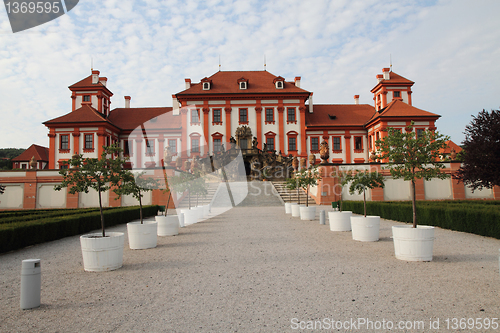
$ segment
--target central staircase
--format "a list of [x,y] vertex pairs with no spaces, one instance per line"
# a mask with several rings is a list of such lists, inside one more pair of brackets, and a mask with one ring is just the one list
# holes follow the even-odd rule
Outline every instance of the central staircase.
[[[290,202],[297,203],[298,201],[299,196],[300,198],[300,204],[305,204],[307,196],[305,192],[301,189],[300,188],[297,195],[297,190],[288,190],[286,187],[286,182],[284,181],[271,181],[274,186],[276,190],[284,202]],[[315,202],[313,198],[309,195],[309,199],[308,201],[309,205],[315,205]]]

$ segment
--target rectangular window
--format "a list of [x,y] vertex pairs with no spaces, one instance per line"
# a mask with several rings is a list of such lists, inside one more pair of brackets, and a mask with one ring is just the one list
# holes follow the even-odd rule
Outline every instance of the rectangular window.
[[214,109],[213,112],[213,122],[215,123],[219,123],[223,122],[221,120],[221,109]]
[[92,134],[85,134],[85,149],[89,149],[88,150],[95,148],[93,146],[93,139],[94,135]]
[[425,129],[417,129],[416,132],[417,138],[421,138],[423,134],[424,130]]
[[333,151],[341,151],[341,144],[340,137],[333,137]]
[[216,152],[220,152],[222,150],[221,147],[221,139],[214,139],[213,144],[213,151]]
[[191,152],[198,152],[200,151],[199,146],[199,139],[192,139],[192,143]]
[[270,108],[266,108],[266,122],[273,122],[274,120],[274,109]]
[[200,122],[199,115],[199,111],[197,110],[191,110],[191,123],[198,123]]
[[148,140],[150,139],[146,140],[146,154],[149,155],[154,155],[155,153],[154,140]]
[[394,97],[399,98],[400,96],[400,91],[394,91]]
[[295,112],[295,108],[288,108],[287,111],[287,121],[290,122],[295,122],[296,120]]
[[316,137],[312,137],[311,140],[311,151],[318,151],[319,149],[319,139]]
[[63,150],[69,150],[69,135],[60,135],[60,149]]
[[289,151],[294,151],[298,150],[296,148],[296,138],[294,137],[289,137],[288,142],[289,143],[288,148]]
[[248,122],[247,113],[247,109],[245,108],[243,109],[239,109],[239,122],[242,123],[246,123]]
[[170,149],[170,153],[175,154],[177,153],[177,140],[173,139],[169,139],[168,141],[168,145]]
[[355,150],[362,150],[363,148],[362,141],[362,137],[355,137],[354,140],[355,146]]
[[83,101],[86,102],[90,102],[90,95],[84,95],[83,97]]
[[275,149],[274,146],[274,137],[269,137],[267,138],[266,139],[266,146],[267,150],[271,150],[271,151]]
[[124,155],[127,156],[131,156],[132,154],[132,142],[127,140],[125,140],[124,143]]

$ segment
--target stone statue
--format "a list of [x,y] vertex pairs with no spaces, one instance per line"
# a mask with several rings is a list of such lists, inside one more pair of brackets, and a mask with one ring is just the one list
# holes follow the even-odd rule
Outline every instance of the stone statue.
[[181,169],[182,167],[182,158],[179,157],[176,159],[175,166],[177,169]]
[[172,161],[172,156],[171,152],[170,147],[166,147],[164,150],[164,164],[165,166],[169,166]]
[[306,167],[306,159],[307,158],[303,157],[300,159],[300,163],[301,169],[305,169]]
[[257,149],[258,142],[256,137],[254,135],[252,143],[252,149]]
[[314,154],[310,154],[308,158],[309,162],[309,163],[311,166],[315,164],[315,159],[316,159]]
[[323,164],[328,163],[329,155],[329,146],[326,140],[323,140],[320,145],[320,158],[322,159],[321,163]]
[[37,163],[37,161],[36,161],[34,156],[32,156],[32,158],[30,160],[29,164],[31,168],[32,169],[36,169]]
[[299,161],[296,156],[294,158],[293,156],[292,165],[293,167],[296,172],[300,170],[298,169],[299,165]]

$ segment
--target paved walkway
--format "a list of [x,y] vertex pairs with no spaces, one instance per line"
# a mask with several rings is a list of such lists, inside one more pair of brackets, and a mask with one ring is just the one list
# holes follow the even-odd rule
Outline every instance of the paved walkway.
[[[411,263],[395,259],[390,228],[395,222],[381,220],[381,241],[370,243],[353,242],[350,232],[331,232],[328,225],[320,225],[318,221],[302,221],[285,214],[283,206],[241,206],[182,229],[177,237],[159,237],[157,248],[146,250],[130,250],[125,240],[124,265],[120,270],[103,273],[89,273],[83,271],[78,237],[72,237],[0,255],[0,332],[7,332],[244,332],[291,332],[298,328],[314,327],[335,331],[331,325],[361,332],[386,332],[392,322],[393,330],[403,332],[455,332],[453,318],[494,318],[500,315],[499,240],[445,230],[437,229],[433,262]],[[19,310],[19,297],[21,260],[40,257],[42,264],[42,307],[31,310]],[[126,232],[126,227],[122,225],[107,230]],[[483,328],[463,330],[480,332],[491,331]],[[439,330],[430,330],[431,325],[436,326],[439,319]],[[401,323],[409,329],[396,330]]]

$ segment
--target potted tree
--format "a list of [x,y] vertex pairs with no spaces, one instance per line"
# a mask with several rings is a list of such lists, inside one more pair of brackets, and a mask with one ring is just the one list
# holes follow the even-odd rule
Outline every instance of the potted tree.
[[300,170],[298,178],[300,187],[306,191],[306,204],[304,207],[300,207],[300,216],[302,220],[314,220],[316,213],[316,206],[308,207],[309,191],[310,186],[316,186],[318,181],[320,178],[319,172],[317,166],[313,166],[309,168]]
[[[62,169],[58,172],[63,176],[63,181],[53,188],[59,191],[63,188],[69,188],[68,193],[73,194],[80,192],[88,193],[91,188],[98,192],[100,214],[101,220],[101,233],[91,233],[80,237],[84,267],[84,271],[105,271],[114,270],[122,267],[123,257],[124,233],[120,232],[105,233],[105,225],[101,194],[113,187],[117,186],[124,176],[125,171],[122,167],[127,160],[118,156],[121,150],[116,144],[108,147],[103,146],[103,151],[100,158],[83,158],[83,154],[76,154],[67,162],[70,169]],[[117,158],[111,158],[114,154]]]
[[289,202],[286,202],[285,205],[285,213],[287,214],[291,214],[292,212],[292,207],[293,205],[297,205],[297,203],[292,203],[291,200],[291,191],[295,190],[297,187],[297,182],[295,178],[288,178],[286,179],[285,188],[286,188],[289,195]]
[[340,185],[334,188],[340,188],[340,203],[338,211],[333,211],[328,213],[330,229],[332,231],[351,231],[351,221],[352,211],[342,211],[343,199],[342,194],[344,186],[348,184],[351,171],[344,171],[339,168],[336,171],[336,175]]
[[380,216],[367,216],[366,211],[366,189],[373,189],[379,187],[384,187],[384,178],[382,174],[376,171],[372,172],[367,170],[361,171],[356,170],[356,173],[350,173],[347,180],[350,181],[349,191],[352,195],[355,191],[359,194],[363,193],[364,211],[364,216],[351,216],[351,222],[352,236],[353,240],[364,241],[379,241],[380,221]]
[[415,183],[417,179],[430,180],[434,178],[444,179],[450,177],[442,171],[444,165],[439,162],[439,151],[447,146],[446,142],[450,138],[433,131],[425,130],[417,136],[413,129],[413,121],[404,132],[391,128],[387,128],[388,136],[375,141],[379,150],[378,158],[387,161],[391,176],[395,179],[402,178],[406,181],[410,181],[412,198],[413,226],[393,226],[392,231],[396,258],[411,261],[432,261],[434,235],[434,227],[417,225]]
[[145,172],[134,174],[128,170],[124,175],[121,184],[113,190],[120,198],[120,196],[129,194],[138,200],[140,208],[140,222],[127,222],[127,230],[130,249],[145,249],[157,247],[157,227],[158,225],[156,221],[143,221],[142,206],[142,201],[143,193],[158,187],[158,182],[151,177],[145,177]]
[[169,185],[169,180],[166,173],[165,167],[163,167],[164,183],[165,188],[163,190],[164,193],[168,193],[167,201],[164,212],[164,215],[156,216],[155,219],[158,224],[158,236],[174,236],[179,234],[179,228],[184,226],[181,214],[175,215],[168,215],[168,209],[172,196],[172,191]]

